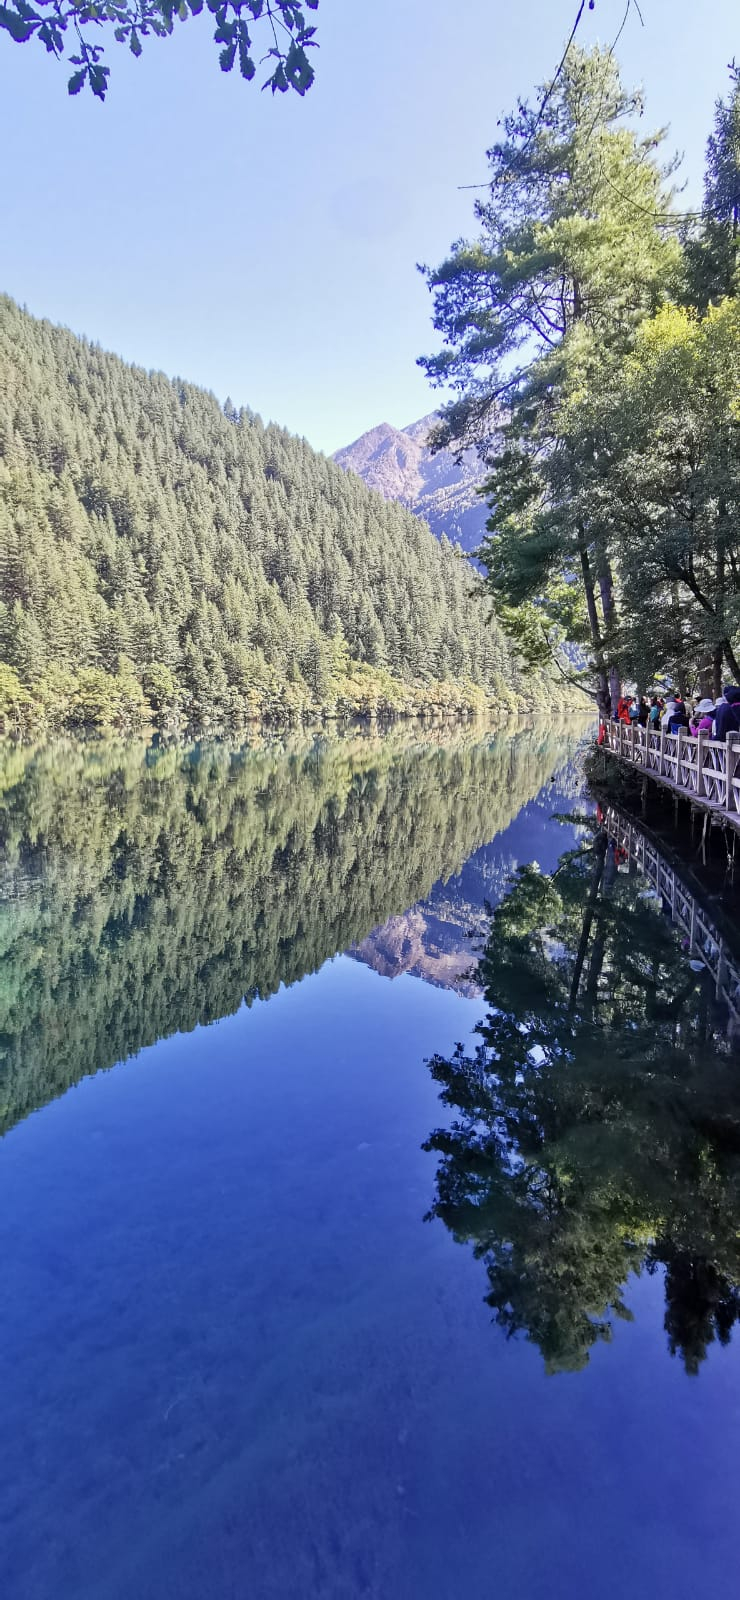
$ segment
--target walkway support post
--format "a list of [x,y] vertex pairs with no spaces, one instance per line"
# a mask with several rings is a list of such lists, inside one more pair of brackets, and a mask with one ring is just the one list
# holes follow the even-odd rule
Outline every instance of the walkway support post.
[[736,734],[728,734],[726,742],[726,783],[725,806],[726,810],[733,811],[738,809],[733,782],[740,762],[740,737]]
[[706,792],[704,773],[704,755],[705,731],[700,729],[697,736],[697,797],[705,796]]
[[676,783],[680,786],[682,781],[681,764],[683,744],[685,736],[685,730],[683,726],[679,726],[677,733],[676,756]]

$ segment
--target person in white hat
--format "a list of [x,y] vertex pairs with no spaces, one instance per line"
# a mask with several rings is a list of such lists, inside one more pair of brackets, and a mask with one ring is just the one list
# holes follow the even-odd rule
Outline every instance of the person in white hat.
[[694,737],[701,731],[712,732],[713,719],[715,707],[713,699],[705,697],[699,701],[694,710],[690,723],[690,732]]

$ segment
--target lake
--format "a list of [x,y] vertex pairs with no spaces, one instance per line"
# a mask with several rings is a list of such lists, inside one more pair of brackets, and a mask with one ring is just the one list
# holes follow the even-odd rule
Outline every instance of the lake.
[[3,1600],[459,1600],[468,1595],[545,1600],[683,1600],[736,1594],[740,1406],[740,1079],[733,1026],[661,899],[609,837],[581,778],[578,733],[551,726],[508,734],[399,732],[182,747],[73,743],[0,752],[0,1226],[3,1260],[1,1554]]

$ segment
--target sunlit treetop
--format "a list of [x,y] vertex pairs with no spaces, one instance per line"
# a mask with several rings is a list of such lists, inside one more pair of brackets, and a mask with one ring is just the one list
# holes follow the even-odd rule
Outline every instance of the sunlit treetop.
[[[98,99],[105,99],[110,71],[103,59],[106,46],[111,40],[128,46],[135,57],[142,55],[142,41],[150,36],[165,37],[172,34],[176,23],[203,12],[204,0],[79,0],[12,0],[6,5],[0,0],[0,29],[19,45],[36,41],[60,60],[66,60],[74,69],[68,81],[68,92],[74,96],[87,86]],[[249,81],[256,76],[260,62],[268,68],[264,86],[283,93],[291,89],[303,97],[315,78],[308,52],[316,46],[314,29],[305,13],[318,10],[318,0],[205,0],[206,7],[215,18],[214,40],[219,49],[219,63],[223,72],[230,72],[236,63],[243,78]]]

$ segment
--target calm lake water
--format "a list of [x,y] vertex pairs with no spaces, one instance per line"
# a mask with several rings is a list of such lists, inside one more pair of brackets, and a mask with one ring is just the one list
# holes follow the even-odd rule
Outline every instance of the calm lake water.
[[454,1600],[471,1595],[539,1600],[684,1600],[737,1595],[740,1372],[740,1070],[723,1013],[659,900],[608,841],[580,783],[576,737],[553,729],[498,736],[305,738],[250,749],[69,746],[0,754],[0,1227],[3,1263],[0,1584],[4,1600]]

